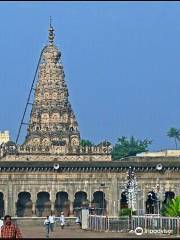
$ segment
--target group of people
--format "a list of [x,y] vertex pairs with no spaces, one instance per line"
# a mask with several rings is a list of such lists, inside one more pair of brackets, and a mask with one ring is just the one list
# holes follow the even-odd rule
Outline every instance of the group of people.
[[[51,215],[47,216],[44,222],[46,235],[46,238],[49,238],[49,234],[50,230],[52,233],[54,229],[55,220],[55,216],[51,211]],[[64,228],[65,222],[64,214],[62,211],[59,219],[59,220],[61,228],[62,229]]]
[[[9,238],[11,239],[22,238],[22,235],[20,230],[17,226],[17,225],[13,223],[10,215],[6,215],[4,218],[4,222],[0,217],[0,238]],[[49,238],[49,234],[50,230],[52,233],[54,229],[55,219],[55,215],[51,212],[52,213],[48,216],[46,218],[44,222],[46,234],[46,238]],[[64,228],[65,222],[64,214],[62,211],[61,214],[59,218],[59,220],[61,228],[62,229]],[[76,224],[80,224],[81,227],[81,222],[79,217],[77,217],[76,222]]]

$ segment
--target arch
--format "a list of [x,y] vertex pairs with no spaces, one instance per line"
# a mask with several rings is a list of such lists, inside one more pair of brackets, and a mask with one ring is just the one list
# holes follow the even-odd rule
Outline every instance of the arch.
[[69,216],[70,214],[70,200],[68,198],[68,193],[63,191],[59,192],[56,193],[55,208],[55,214],[59,216],[60,216],[61,212],[64,212],[64,216]]
[[89,206],[89,200],[87,198],[87,193],[83,191],[79,191],[75,193],[73,207],[74,211],[74,215],[77,216],[79,216],[82,208],[88,208]]
[[32,141],[35,146],[36,144],[39,145],[40,141],[40,139],[36,137],[36,139],[35,137]]
[[28,192],[20,192],[18,195],[18,199],[16,205],[16,214],[19,218],[20,217],[32,216],[32,205],[31,194]]
[[51,116],[51,121],[54,122],[58,122],[60,120],[60,116],[59,113],[55,112],[57,113],[53,113]]
[[42,113],[41,116],[41,122],[44,123],[48,123],[49,121],[49,114],[47,113]]
[[49,99],[49,92],[45,92],[44,95],[44,99],[47,100]]
[[159,205],[156,193],[154,191],[150,191],[150,193],[149,191],[147,195],[146,206],[146,213],[149,214],[154,214],[158,212],[158,203]]
[[52,95],[53,100],[54,99],[57,99],[58,94],[56,93],[58,92],[54,92]]
[[39,217],[44,217],[48,215],[50,215],[51,211],[51,205],[50,196],[48,192],[40,192],[37,194],[36,209],[36,215]]
[[175,193],[171,191],[166,191],[164,195],[165,198],[164,199],[163,204],[165,204],[170,200],[175,198]]
[[101,215],[106,215],[107,213],[106,207],[107,203],[106,199],[105,198],[105,193],[101,191],[97,191],[93,193],[92,208],[93,210],[94,208],[94,214]]
[[46,137],[42,139],[42,144],[45,145],[49,145],[50,140],[48,140],[50,139]]
[[121,210],[123,208],[128,208],[127,194],[124,190],[121,194],[120,205]]
[[3,217],[4,215],[5,210],[4,209],[4,195],[1,191],[0,194],[0,207],[1,205],[0,210],[0,217]]

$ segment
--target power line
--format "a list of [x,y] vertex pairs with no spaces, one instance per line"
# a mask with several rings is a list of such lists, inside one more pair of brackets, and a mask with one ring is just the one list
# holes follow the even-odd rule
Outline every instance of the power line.
[[42,50],[39,58],[35,73],[31,87],[28,97],[26,104],[25,109],[23,113],[22,119],[20,125],[17,136],[16,140],[16,144],[17,144],[20,134],[23,123],[24,125],[24,120],[27,109],[27,108],[29,104],[31,105],[33,104],[29,102],[30,100],[31,94],[33,89],[34,90],[35,90],[34,85],[36,78],[39,67],[39,63],[40,64],[43,52],[46,47],[46,45]]

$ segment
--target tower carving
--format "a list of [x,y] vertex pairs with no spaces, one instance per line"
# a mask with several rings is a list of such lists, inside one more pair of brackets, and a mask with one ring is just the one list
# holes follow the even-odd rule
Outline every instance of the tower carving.
[[34,101],[30,115],[30,119],[27,131],[27,135],[23,146],[31,147],[50,148],[60,148],[64,151],[68,151],[73,148],[77,149],[79,147],[80,139],[80,134],[78,128],[78,124],[70,103],[68,99],[69,94],[65,80],[65,76],[63,66],[61,60],[61,54],[57,47],[54,44],[54,30],[50,23],[49,34],[49,43],[44,49],[42,53],[41,61],[39,67],[38,78],[35,90]]

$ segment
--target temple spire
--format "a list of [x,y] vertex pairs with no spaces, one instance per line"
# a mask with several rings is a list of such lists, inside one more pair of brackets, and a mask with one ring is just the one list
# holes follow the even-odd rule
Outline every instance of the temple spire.
[[52,19],[50,15],[50,20],[49,33],[49,38],[48,36],[49,40],[49,44],[52,45],[53,45],[54,41],[55,33],[54,35],[54,30],[51,24],[52,23]]

